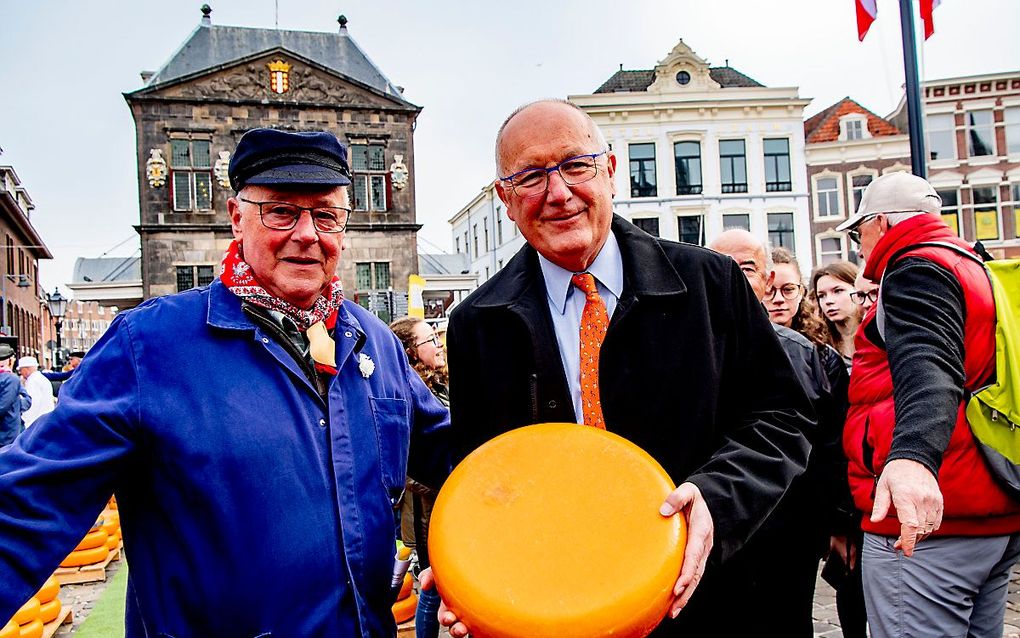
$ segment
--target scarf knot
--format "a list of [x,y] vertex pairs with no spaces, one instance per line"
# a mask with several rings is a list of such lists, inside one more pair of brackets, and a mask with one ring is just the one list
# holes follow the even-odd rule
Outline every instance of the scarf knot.
[[243,260],[239,241],[234,239],[229,246],[221,262],[220,277],[223,284],[234,294],[245,302],[282,313],[292,320],[301,331],[306,331],[310,326],[319,322],[324,322],[327,328],[332,328],[336,320],[336,314],[344,299],[340,279],[334,275],[324,294],[320,295],[309,309],[302,309],[268,292],[257,280],[249,264]]

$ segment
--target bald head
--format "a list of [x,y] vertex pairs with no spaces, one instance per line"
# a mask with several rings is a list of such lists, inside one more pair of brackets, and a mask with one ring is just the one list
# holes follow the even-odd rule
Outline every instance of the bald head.
[[593,144],[593,148],[599,151],[607,149],[608,145],[601,131],[588,114],[576,105],[566,100],[549,98],[532,102],[521,106],[511,113],[504,121],[497,134],[495,146],[495,158],[498,177],[503,177],[516,168],[510,165],[511,158],[504,157],[503,142],[504,135],[508,128],[513,128],[516,117],[527,111],[533,111],[540,116],[546,114],[550,117],[572,117],[583,120]]
[[769,253],[763,241],[744,229],[731,229],[724,232],[711,242],[708,247],[735,260],[747,279],[759,300],[762,300],[774,277],[773,269]]

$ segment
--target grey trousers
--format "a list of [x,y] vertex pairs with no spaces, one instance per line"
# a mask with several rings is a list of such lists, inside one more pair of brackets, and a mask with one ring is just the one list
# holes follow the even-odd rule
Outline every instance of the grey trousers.
[[926,539],[917,545],[913,556],[908,558],[893,549],[896,538],[866,533],[863,546],[863,581],[869,628],[872,638],[903,637],[1001,638],[1011,569],[1020,557],[1020,533],[1007,536],[979,537],[939,537]]

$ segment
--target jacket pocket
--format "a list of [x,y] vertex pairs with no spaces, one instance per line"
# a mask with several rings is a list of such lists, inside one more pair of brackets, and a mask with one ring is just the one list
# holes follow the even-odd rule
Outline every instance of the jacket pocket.
[[383,484],[389,492],[398,494],[404,489],[406,473],[406,465],[409,446],[410,426],[410,417],[407,403],[404,399],[386,398],[371,398],[371,404],[375,429],[379,450],[379,460]]

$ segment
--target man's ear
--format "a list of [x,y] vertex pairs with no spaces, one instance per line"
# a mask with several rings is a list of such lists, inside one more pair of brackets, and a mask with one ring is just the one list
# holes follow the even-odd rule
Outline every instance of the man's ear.
[[507,186],[502,180],[496,179],[494,185],[497,195],[506,207],[508,217],[512,221],[516,221],[514,212],[510,202],[511,190],[512,187]]
[[240,221],[241,221],[241,216],[240,205],[235,195],[227,200],[228,213],[231,223],[231,227],[234,238],[240,241],[243,239]]
[[766,280],[766,284],[765,286],[766,290],[773,287],[774,282],[776,274],[774,270],[769,272],[769,274]]
[[607,153],[607,173],[610,183],[612,196],[615,197],[616,193],[616,186],[614,177],[617,163],[617,159],[612,150]]

